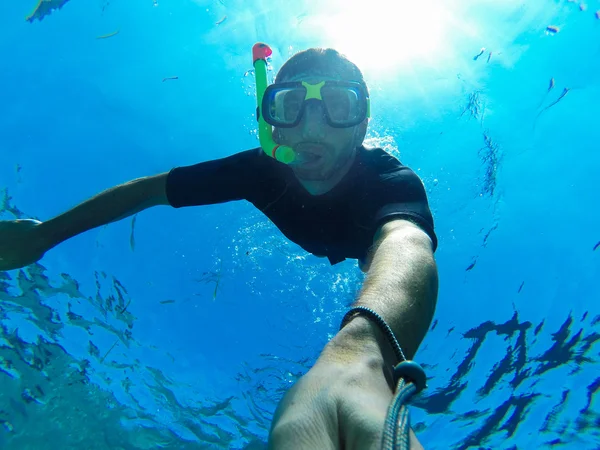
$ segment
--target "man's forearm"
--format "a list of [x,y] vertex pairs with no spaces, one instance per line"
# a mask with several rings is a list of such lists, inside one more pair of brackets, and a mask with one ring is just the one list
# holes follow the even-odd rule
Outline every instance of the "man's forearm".
[[374,310],[384,318],[396,336],[406,357],[412,360],[427,332],[433,317],[437,300],[438,284],[437,268],[433,257],[431,241],[422,230],[411,224],[396,226],[391,222],[383,227],[382,234],[373,253],[372,259],[368,273],[356,305],[365,306]]
[[49,249],[70,238],[85,231],[125,218],[151,206],[168,203],[166,197],[166,173],[155,176],[137,179],[104,191],[80,204],[68,211],[42,223],[39,227],[39,231],[45,244]]

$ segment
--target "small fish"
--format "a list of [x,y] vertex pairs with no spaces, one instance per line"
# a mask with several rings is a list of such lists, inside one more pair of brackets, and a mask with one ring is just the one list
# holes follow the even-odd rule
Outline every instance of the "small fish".
[[95,37],[97,38],[95,39],[107,39],[116,36],[118,33],[119,35],[120,30],[117,30],[111,33]]
[[161,304],[168,304],[175,303],[175,300],[163,300],[158,302]]
[[481,56],[484,54],[486,49],[484,48],[483,47],[480,51],[480,53],[473,57],[473,61],[474,59],[475,61]]
[[487,63],[489,63],[492,56],[492,52],[490,51],[487,59]]
[[119,340],[118,338],[109,349],[104,356],[100,361],[100,363],[103,363],[105,359],[115,346],[118,344]]
[[174,76],[170,77],[167,77],[163,78],[162,82],[164,82],[170,80],[178,80],[178,76]]
[[134,229],[136,221],[137,215],[136,213],[133,217],[131,224],[130,243],[131,250],[134,251],[135,249],[135,244]]
[[306,17],[308,17],[308,13],[303,13],[296,17],[297,23],[297,25],[299,25],[303,22]]
[[600,20],[600,10],[596,11],[595,15],[596,19]]
[[219,275],[217,279],[215,284],[215,288],[213,294],[213,300],[216,300],[217,292],[219,286],[220,278],[221,280],[221,275],[219,272]]
[[593,251],[597,250],[600,246],[600,241],[594,246],[592,251]]
[[520,286],[517,293],[520,293],[524,285],[524,281],[523,281]]
[[216,300],[217,293],[218,289],[222,274],[222,260],[220,260],[220,265],[219,270],[215,284],[215,288],[213,294],[213,300]]
[[555,105],[563,99],[571,89],[569,88],[564,88],[563,91],[557,100],[556,100],[547,106],[539,112],[534,120],[534,131],[535,129],[536,123],[538,119],[542,113],[550,108]]
[[223,18],[222,18],[218,21],[214,24],[216,25],[219,25],[223,23],[227,18],[227,16],[223,16]]
[[571,89],[569,88],[564,88],[563,91],[557,100],[552,103],[545,108],[543,109],[545,110],[555,105],[564,98]]
[[438,324],[438,320],[436,319],[433,323],[431,328],[430,331],[434,331]]
[[124,314],[126,311],[131,302],[131,299],[130,299],[123,309],[119,312],[122,314]]
[[547,91],[542,97],[536,108],[537,110],[543,104],[547,97],[548,93],[554,88],[555,84],[555,80],[553,77],[550,79],[549,86],[547,89]]
[[551,34],[555,34],[559,32],[560,30],[560,28],[556,26],[547,26],[546,29],[547,32]]
[[467,267],[465,271],[469,271],[473,269],[475,267],[476,263],[476,262],[475,260],[472,264]]
[[579,6],[580,11],[586,11],[587,9],[587,5],[586,5],[583,3],[582,2]]
[[62,8],[69,0],[38,0],[38,4],[36,6],[34,10],[30,15],[26,17],[26,20],[31,23],[36,19],[41,20],[48,15],[51,14],[54,10]]

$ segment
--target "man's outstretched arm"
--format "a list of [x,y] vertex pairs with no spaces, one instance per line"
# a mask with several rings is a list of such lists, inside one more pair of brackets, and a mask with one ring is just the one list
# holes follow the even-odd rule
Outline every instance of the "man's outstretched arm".
[[[308,450],[318,448],[322,450],[338,450],[342,449],[371,450],[380,449],[382,433],[388,408],[393,398],[393,387],[390,383],[390,366],[396,362],[391,346],[377,326],[364,317],[358,316],[345,326],[325,347],[313,368],[290,389],[278,406],[271,429],[269,448],[273,450]],[[373,309],[384,318],[395,334],[407,358],[412,359],[426,334],[434,312],[437,298],[438,280],[431,239],[419,227],[405,220],[395,220],[384,225],[379,232],[372,250],[366,279],[356,304]],[[422,449],[415,435],[411,432],[410,449]]]
[[45,222],[27,219],[23,220],[0,221],[0,271],[16,269],[38,261],[49,250],[64,241],[74,236],[94,228],[123,219],[152,206],[169,204],[166,192],[166,181],[168,176],[168,172],[161,174],[137,179],[106,190],[63,213]]
[[106,190],[83,202],[69,210],[39,225],[40,231],[50,248],[55,246],[72,237],[94,228],[124,219],[150,207],[169,204],[166,192],[167,172],[157,175],[140,178],[130,181]]

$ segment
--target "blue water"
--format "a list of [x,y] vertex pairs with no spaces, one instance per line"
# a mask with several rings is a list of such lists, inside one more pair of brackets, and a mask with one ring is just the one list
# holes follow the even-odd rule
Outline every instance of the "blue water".
[[[221,157],[257,146],[251,46],[259,40],[274,48],[271,77],[294,52],[313,46],[335,47],[360,65],[371,91],[373,114],[367,144],[385,147],[417,172],[426,185],[439,239],[440,292],[434,323],[416,357],[427,369],[430,385],[411,406],[412,424],[425,448],[600,448],[600,293],[600,217],[596,179],[600,161],[600,2],[490,0],[397,5],[379,0],[361,4],[330,2],[157,1],[73,0],[41,21],[25,22],[37,2],[24,0],[0,5],[0,220],[34,217],[44,221],[109,187],[178,166]],[[247,203],[237,203],[176,210],[163,206],[75,237],[47,253],[37,265],[0,274],[0,447],[8,449],[101,448],[263,448],[276,404],[290,385],[309,369],[360,289],[362,276],[353,260],[332,267],[284,239],[277,229]]]

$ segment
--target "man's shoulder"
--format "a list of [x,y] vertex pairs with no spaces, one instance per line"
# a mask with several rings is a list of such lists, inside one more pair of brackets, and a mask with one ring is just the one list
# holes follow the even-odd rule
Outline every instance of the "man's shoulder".
[[394,191],[400,191],[421,189],[422,185],[422,181],[415,171],[408,166],[403,164],[398,158],[381,148],[366,148],[362,147],[360,151],[360,158],[361,162],[358,177],[362,179],[361,185],[363,189],[375,192],[389,194]]
[[403,169],[408,169],[408,167],[403,165],[396,157],[379,147],[367,147],[363,145],[359,149],[360,161],[364,168],[368,170],[381,175],[388,174],[400,171]]
[[261,147],[258,147],[239,152],[233,155],[235,157],[247,163],[252,164],[256,167],[260,167],[269,170],[274,170],[282,164],[273,158],[267,155]]
[[214,158],[188,165],[177,166],[170,170],[168,181],[183,177],[190,177],[195,178],[200,177],[221,176],[225,173],[232,175],[237,174],[259,174],[263,171],[268,171],[269,158],[265,156],[260,148],[255,148],[247,150],[241,151],[221,157]]
[[232,168],[238,168],[246,172],[259,172],[264,170],[269,171],[273,170],[273,158],[268,157],[260,147],[259,147],[237,152],[221,158],[214,159],[207,162],[221,166],[228,166]]
[[256,148],[252,148],[247,150],[240,151],[231,155],[230,158],[234,158],[244,160],[250,162],[258,162],[256,163],[262,162],[263,158],[260,157],[264,153],[260,147]]

